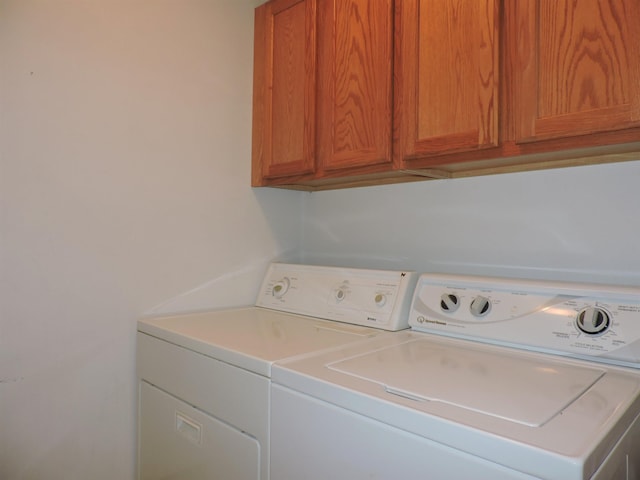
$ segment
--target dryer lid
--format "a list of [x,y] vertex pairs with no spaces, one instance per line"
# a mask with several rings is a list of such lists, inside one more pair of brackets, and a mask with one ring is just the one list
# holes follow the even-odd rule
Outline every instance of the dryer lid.
[[424,402],[438,402],[529,426],[542,426],[571,404],[598,381],[607,372],[602,368],[570,364],[557,360],[525,355],[510,355],[509,350],[478,347],[471,344],[464,347],[455,347],[424,339],[418,339],[356,356],[327,365],[330,369],[382,385],[387,392]]
[[333,348],[388,333],[382,330],[312,318],[255,307],[233,309],[144,319],[138,321],[138,330],[145,333],[197,352],[264,376],[270,377],[272,364],[276,361],[300,356]]

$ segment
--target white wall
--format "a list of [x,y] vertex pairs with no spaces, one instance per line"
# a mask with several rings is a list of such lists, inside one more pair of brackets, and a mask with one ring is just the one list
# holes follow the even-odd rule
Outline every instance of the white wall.
[[[304,193],[276,190],[251,190],[250,177],[253,1],[231,0],[0,0],[0,475],[1,479],[118,479],[133,478],[135,457],[135,401],[134,339],[136,317],[158,306],[161,311],[252,303],[267,261],[276,258],[295,258],[300,236],[299,221]],[[201,285],[192,296],[180,296]]]
[[133,479],[135,455],[135,395],[134,340],[136,317],[147,312],[208,308],[251,303],[266,262],[274,258],[379,267],[592,280],[640,285],[640,256],[637,252],[640,162],[533,173],[312,193],[249,188],[253,4],[253,0],[0,0],[0,479]]
[[436,272],[463,273],[640,285],[640,254],[638,248],[640,233],[640,187],[640,161],[625,163],[511,174],[313,193],[306,211],[302,257],[309,262],[351,264]]

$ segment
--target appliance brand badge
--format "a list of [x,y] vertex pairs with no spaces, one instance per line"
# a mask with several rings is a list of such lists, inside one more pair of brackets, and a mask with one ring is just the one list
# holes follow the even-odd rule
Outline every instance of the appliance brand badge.
[[426,323],[438,325],[442,325],[446,326],[447,324],[446,322],[438,320],[434,320],[427,318],[423,316],[419,316],[418,318],[417,316],[417,322],[421,324]]

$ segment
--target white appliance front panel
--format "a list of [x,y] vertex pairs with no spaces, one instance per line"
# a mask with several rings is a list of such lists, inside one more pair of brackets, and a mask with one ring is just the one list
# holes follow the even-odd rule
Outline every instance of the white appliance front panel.
[[416,330],[512,346],[640,368],[640,288],[519,280],[513,279],[436,274],[423,274],[418,281],[413,298],[409,320],[410,325]]
[[145,382],[141,382],[139,394],[140,415],[139,422],[139,480],[177,479],[184,480],[200,480],[208,478],[243,480],[260,480],[260,446],[257,440],[248,434],[236,429],[221,421]]
[[138,321],[138,330],[145,333],[262,375],[269,377],[271,372],[271,366],[274,361],[311,353],[390,333],[382,330],[299,316],[257,307],[246,307],[237,309],[144,319]]
[[590,388],[606,373],[606,369],[577,365],[570,365],[554,360],[514,356],[507,352],[489,352],[470,344],[462,348],[441,344],[428,339],[416,339],[411,341],[329,364],[327,368],[379,384],[386,392],[423,402],[436,402],[534,427],[542,426],[570,405]]
[[408,313],[414,288],[418,277],[415,272],[346,268],[310,265],[272,263],[269,267],[258,295],[256,305],[281,311],[342,322],[394,331],[408,328]]
[[[272,372],[272,382],[461,451],[539,478],[583,480],[591,475],[605,459],[640,411],[640,375],[630,369],[597,364],[417,332],[398,332],[390,335],[306,358],[275,365]],[[533,380],[539,388],[550,388],[537,393],[537,399],[549,394],[553,399],[550,405],[534,408],[534,418],[530,418],[510,405],[524,400],[522,393],[510,389],[507,383],[520,375],[517,385],[532,393],[533,388],[525,385],[532,368],[550,372],[558,371],[566,381],[574,371],[578,380],[562,387],[562,394],[552,390],[558,385],[543,375]],[[431,348],[434,352],[432,360],[450,362],[450,366],[428,367],[429,371],[444,375],[447,368],[457,365],[465,372],[452,374],[449,379],[466,381],[458,392],[455,386],[446,385],[447,377],[434,380],[443,401],[430,401],[428,378],[421,378],[420,373],[407,373],[409,365],[415,361],[420,365]],[[513,368],[500,391],[501,399],[491,390],[499,385],[498,371],[509,371],[509,366],[497,367],[499,362],[512,362]],[[360,363],[373,358],[382,351],[385,362],[378,373]],[[411,349],[395,348],[408,343],[420,346],[418,358],[413,358]],[[341,365],[354,371],[347,373],[339,370]],[[476,401],[482,408],[469,408]],[[384,384],[387,379],[395,388],[390,388]],[[494,408],[489,405],[492,400],[498,402]],[[511,416],[521,421],[501,418]],[[462,398],[465,387],[468,399]],[[565,399],[568,405],[559,406]],[[451,349],[445,355],[442,349]]]
[[534,477],[449,447],[440,443],[401,430],[323,401],[318,400],[281,386],[274,385],[272,389],[271,480],[291,480],[295,479],[314,480],[425,480],[537,480]]
[[[388,330],[406,329],[411,296],[418,275],[412,273],[282,264],[272,264],[267,273],[256,306],[216,311],[139,319],[138,324],[138,373],[143,393],[153,389],[153,394],[145,393],[140,403],[142,417],[140,450],[142,471],[146,478],[193,478],[250,479],[259,468],[261,478],[269,478],[269,387],[272,364],[278,360],[297,358],[391,334]],[[160,402],[164,405],[161,415],[157,412]],[[171,411],[175,407],[175,419]]]

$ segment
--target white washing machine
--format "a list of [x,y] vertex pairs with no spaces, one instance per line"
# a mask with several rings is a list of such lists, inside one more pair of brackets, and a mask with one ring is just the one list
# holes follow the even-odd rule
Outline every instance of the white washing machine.
[[137,346],[137,371],[139,379],[139,480],[175,479],[186,480],[217,479],[224,480],[267,479],[269,475],[269,428],[270,378],[273,362],[288,358],[300,358],[311,353],[360,342],[408,327],[408,310],[417,277],[416,273],[273,263],[268,269],[255,306],[210,312],[142,319],[138,323]]
[[421,275],[416,288],[409,319],[411,330],[276,365],[272,371],[271,428],[271,480],[342,480],[379,479],[516,480],[638,480],[640,476],[640,293],[638,289],[444,275]]

